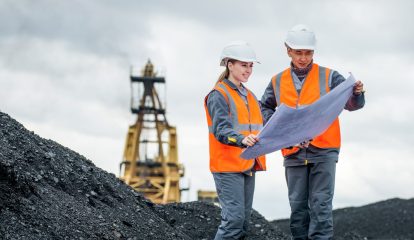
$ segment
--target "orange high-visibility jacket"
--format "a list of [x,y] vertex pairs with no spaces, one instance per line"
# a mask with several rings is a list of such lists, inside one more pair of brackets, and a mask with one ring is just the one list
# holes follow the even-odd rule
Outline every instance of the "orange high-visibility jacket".
[[[304,80],[300,94],[297,93],[291,73],[291,69],[289,68],[278,74],[272,78],[272,83],[277,105],[283,103],[290,107],[297,108],[301,106],[309,105],[316,101],[325,94],[330,91],[329,84],[329,77],[332,70],[313,64],[312,68]],[[312,140],[310,144],[319,148],[340,148],[341,142],[339,119],[337,117],[326,131]],[[290,149],[282,149],[282,153],[285,157],[300,150],[297,146]]]
[[[224,82],[218,82],[214,89],[223,95],[229,107],[229,115],[231,118],[234,130],[245,136],[252,134],[258,134],[263,125],[263,121],[259,104],[254,95],[247,89],[247,104],[237,92],[237,90],[233,89]],[[266,165],[265,156],[261,156],[255,159],[246,160],[239,157],[242,152],[242,148],[234,146],[227,145],[220,142],[214,137],[212,126],[212,120],[207,107],[208,94],[205,98],[205,108],[209,130],[210,172],[244,172],[252,169],[256,171],[261,171],[266,170]]]

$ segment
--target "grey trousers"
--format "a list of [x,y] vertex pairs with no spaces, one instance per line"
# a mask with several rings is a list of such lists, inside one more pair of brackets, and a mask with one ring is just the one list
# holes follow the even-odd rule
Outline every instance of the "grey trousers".
[[221,207],[221,223],[215,236],[214,240],[235,239],[239,239],[246,234],[249,226],[249,222],[252,209],[255,181],[255,173],[251,176],[241,173],[213,173],[213,175]]
[[313,163],[302,166],[286,167],[285,172],[288,189],[289,200],[291,208],[290,227],[293,239],[333,239],[333,233],[332,201],[334,193],[336,161],[327,161],[323,162]]

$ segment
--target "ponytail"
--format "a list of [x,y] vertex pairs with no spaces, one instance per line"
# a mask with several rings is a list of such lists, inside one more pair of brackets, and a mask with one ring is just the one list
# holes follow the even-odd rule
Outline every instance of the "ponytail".
[[216,83],[216,84],[224,80],[224,79],[228,79],[230,71],[229,72],[228,64],[229,62],[233,63],[237,60],[232,59],[228,59],[226,63],[226,69],[222,72],[218,78],[217,82]]
[[229,70],[227,66],[226,69],[222,72],[218,78],[217,82],[216,83],[216,84],[222,81],[227,78],[228,78],[229,74]]

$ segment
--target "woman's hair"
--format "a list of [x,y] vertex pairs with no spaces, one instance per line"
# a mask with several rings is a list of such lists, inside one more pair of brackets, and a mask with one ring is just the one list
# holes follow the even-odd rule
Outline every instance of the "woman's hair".
[[229,72],[230,74],[229,70],[228,65],[229,62],[233,63],[237,61],[237,60],[232,59],[228,59],[226,65],[226,69],[222,72],[218,78],[217,82],[216,83],[216,84],[220,82],[229,77]]

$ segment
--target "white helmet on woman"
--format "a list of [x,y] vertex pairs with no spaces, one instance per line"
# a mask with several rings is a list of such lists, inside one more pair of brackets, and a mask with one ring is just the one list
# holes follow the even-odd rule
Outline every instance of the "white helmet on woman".
[[229,59],[233,59],[245,62],[255,62],[259,63],[257,60],[256,55],[252,47],[247,42],[243,41],[234,41],[225,46],[223,50],[222,51],[220,59],[220,66],[226,66]]
[[306,25],[300,24],[295,26],[289,31],[288,31],[285,43],[289,48],[295,49],[299,49],[314,50],[316,46],[316,38],[314,32],[309,28]]

